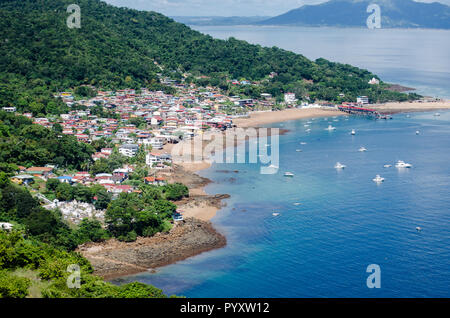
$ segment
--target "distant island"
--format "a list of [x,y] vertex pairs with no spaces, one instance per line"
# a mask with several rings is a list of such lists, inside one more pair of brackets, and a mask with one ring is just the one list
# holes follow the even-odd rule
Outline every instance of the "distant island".
[[255,23],[261,25],[289,25],[312,26],[362,27],[366,27],[366,21],[370,14],[366,10],[370,4],[378,4],[381,9],[381,24],[382,28],[421,28],[444,29],[450,29],[450,7],[437,2],[429,3],[416,2],[411,0],[332,0],[330,1],[316,5],[305,5],[281,15],[262,21]]
[[367,27],[366,22],[370,14],[366,11],[370,4],[379,4],[381,11],[381,28],[418,28],[441,29],[450,29],[450,6],[436,2],[428,3],[416,2],[412,0],[331,0],[317,5],[304,5],[299,8],[291,10],[286,13],[274,17],[254,16],[247,17],[239,16],[230,17],[212,16],[177,16],[171,17],[176,21],[184,24],[196,26],[266,25],[282,25],[305,26],[313,26],[318,27],[323,26],[346,27]]

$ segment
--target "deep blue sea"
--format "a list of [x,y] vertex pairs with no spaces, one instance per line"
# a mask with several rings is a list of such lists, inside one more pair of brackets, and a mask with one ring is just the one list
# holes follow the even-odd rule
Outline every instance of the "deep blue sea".
[[[390,120],[373,120],[349,117],[307,119],[276,124],[269,126],[288,129],[288,133],[280,137],[280,171],[273,175],[261,175],[258,164],[217,164],[200,173],[214,181],[205,189],[209,194],[228,193],[231,197],[213,220],[214,225],[227,236],[228,244],[225,248],[209,252],[160,269],[155,275],[147,273],[120,279],[116,282],[142,281],[162,288],[165,293],[183,295],[190,297],[450,297],[450,112],[446,111],[438,117],[430,113],[397,114]],[[371,264],[378,264],[381,270],[381,289],[368,289],[366,267]],[[385,163],[394,165],[398,159],[414,165],[411,169],[384,168]],[[372,181],[377,173],[385,178],[385,182],[378,185]],[[333,168],[337,160],[348,166],[340,172]],[[310,120],[311,133],[306,133],[304,125]],[[287,171],[295,173],[293,179],[282,176]],[[324,130],[330,124],[337,128],[331,132]],[[358,152],[361,146],[367,147],[367,152]],[[349,134],[352,129],[356,129],[356,135]],[[279,212],[280,216],[273,216],[272,212]]]

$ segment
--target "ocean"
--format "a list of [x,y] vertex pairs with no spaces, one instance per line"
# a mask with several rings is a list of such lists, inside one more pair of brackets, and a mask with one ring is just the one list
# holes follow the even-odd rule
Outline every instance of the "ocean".
[[373,30],[362,28],[305,27],[273,26],[191,26],[192,28],[216,38],[225,39],[232,37],[264,46],[275,46],[301,54],[312,60],[322,57],[334,62],[347,63],[370,71],[380,76],[383,81],[415,88],[417,93],[425,95],[450,99],[450,60],[449,56],[450,48],[450,30],[412,29],[377,29]]
[[[216,164],[199,174],[214,180],[205,190],[209,193],[229,193],[231,197],[213,220],[214,225],[227,236],[228,244],[225,248],[209,252],[160,269],[156,274],[145,273],[115,280],[119,283],[135,280],[155,285],[170,294],[184,295],[188,297],[450,297],[450,160],[450,112],[446,111],[437,116],[431,113],[395,114],[392,120],[373,120],[351,117],[307,119],[269,125],[276,128],[289,129],[288,133],[280,137],[280,171],[273,175],[261,175],[259,164]],[[381,288],[367,288],[367,267],[372,264],[380,266]],[[414,165],[411,169],[383,168],[387,164],[394,164],[398,159]],[[371,180],[378,174],[386,179],[379,185]],[[333,167],[338,161],[346,165],[345,169],[338,171]],[[283,177],[285,171],[294,172],[294,178]],[[324,130],[330,124],[337,128],[331,132]],[[365,153],[357,151],[362,146],[368,149]],[[309,120],[311,132],[304,131]],[[353,137],[350,133],[352,128],[357,132]]]
[[[226,193],[232,195],[212,221],[217,229],[226,235],[229,243],[225,248],[208,252],[160,269],[155,274],[145,273],[117,279],[116,283],[139,281],[161,287],[165,293],[199,297],[450,297],[450,111],[445,111],[439,116],[429,113],[396,114],[391,121],[349,117],[307,119],[275,124],[267,127],[289,129],[288,133],[279,137],[280,171],[273,175],[261,175],[259,164],[217,164],[199,173],[213,181],[206,189],[209,194]],[[417,88],[419,93],[450,98],[450,61],[447,56],[450,49],[450,31],[430,30],[384,30],[277,27],[194,27],[217,38],[235,37],[268,46],[274,45],[297,52],[314,59],[320,57],[365,68],[381,76],[382,80]],[[371,274],[366,271],[370,264],[379,265],[381,288],[367,288],[367,279]],[[387,164],[394,165],[398,159],[414,165],[411,169],[383,168]],[[386,179],[379,186],[371,180],[378,174]],[[348,166],[340,172],[333,167],[338,161]],[[294,172],[294,178],[283,177],[285,171]],[[337,128],[331,132],[324,130],[330,124]],[[310,125],[311,133],[306,133],[304,125]],[[357,151],[362,146],[367,147],[366,153]],[[349,134],[354,128],[357,135]]]

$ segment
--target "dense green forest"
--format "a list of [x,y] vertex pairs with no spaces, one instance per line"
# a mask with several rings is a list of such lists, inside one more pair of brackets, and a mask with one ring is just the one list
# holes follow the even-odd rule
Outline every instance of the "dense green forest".
[[[66,21],[68,15],[66,8],[74,1],[68,0],[5,0],[0,2],[0,106],[15,106],[20,110],[32,111],[35,115],[51,113],[56,114],[67,111],[62,102],[52,98],[53,93],[82,85],[92,85],[103,88],[146,87],[162,88],[155,73],[162,72],[175,78],[180,78],[182,73],[209,76],[212,82],[223,84],[223,77],[259,81],[265,79],[262,83],[262,90],[277,96],[288,90],[296,90],[301,95],[309,96],[314,99],[335,100],[340,93],[346,94],[345,100],[354,100],[357,95],[368,95],[372,101],[401,100],[407,99],[408,95],[388,91],[382,86],[370,86],[367,82],[375,75],[365,70],[320,59],[313,62],[301,55],[274,47],[266,48],[235,39],[219,40],[193,30],[186,26],[155,12],[145,12],[124,8],[118,8],[97,0],[80,0],[76,2],[81,7],[81,28],[67,28]],[[267,77],[272,71],[279,74],[272,79]],[[163,67],[162,71],[154,62]]]
[[[76,137],[62,134],[57,131],[48,129],[40,125],[34,124],[28,118],[0,111],[0,162],[2,166],[7,168],[7,164],[23,165],[27,167],[34,165],[40,166],[51,163],[63,167],[78,169],[84,168],[91,160],[91,156],[94,152],[93,147],[87,144],[81,143],[77,141]],[[0,170],[3,170],[0,166]]]

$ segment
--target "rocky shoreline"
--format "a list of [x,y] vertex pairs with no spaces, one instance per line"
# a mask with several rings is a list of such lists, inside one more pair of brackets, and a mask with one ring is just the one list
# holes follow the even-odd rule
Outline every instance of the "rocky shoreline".
[[225,236],[215,230],[211,223],[193,218],[188,218],[183,221],[179,222],[173,227],[169,233],[159,233],[153,237],[145,238],[139,237],[136,242],[129,243],[121,242],[113,239],[100,243],[88,243],[81,246],[76,250],[88,259],[94,268],[94,274],[102,277],[105,279],[112,279],[120,277],[148,271],[152,272],[156,268],[174,263],[207,251],[223,247],[227,244]]

